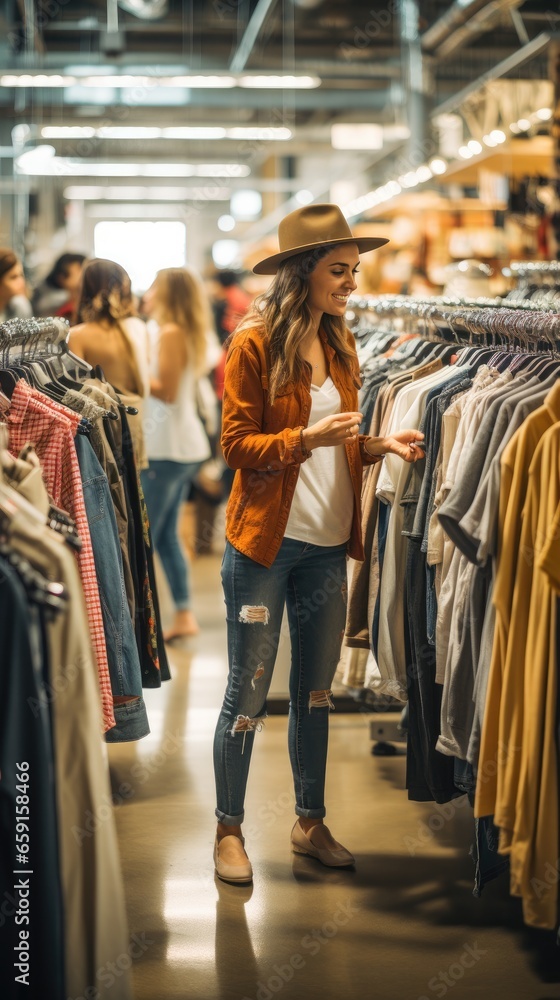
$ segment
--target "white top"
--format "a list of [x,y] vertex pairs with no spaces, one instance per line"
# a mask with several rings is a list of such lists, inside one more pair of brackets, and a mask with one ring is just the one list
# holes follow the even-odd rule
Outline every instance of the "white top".
[[[344,444],[332,447],[322,447],[314,450],[311,458],[301,464],[285,532],[286,537],[321,546],[335,546],[347,542],[350,537],[354,502],[352,483]],[[310,425],[327,416],[341,412],[340,394],[329,376],[321,387],[311,384],[311,396],[312,402],[309,420]]]
[[[180,381],[176,400],[172,403],[167,403],[153,396],[146,398],[143,425],[146,452],[149,460],[166,460],[184,463],[205,461],[212,454],[203,424],[198,415],[196,401],[196,377],[192,366],[187,364]],[[158,377],[159,331],[150,325],[150,371],[154,377]]]
[[147,396],[149,392],[149,381],[150,377],[149,358],[150,349],[148,337],[148,332],[146,324],[138,317],[128,317],[120,321],[122,327],[134,350],[139,373],[142,381],[143,389],[142,395]]

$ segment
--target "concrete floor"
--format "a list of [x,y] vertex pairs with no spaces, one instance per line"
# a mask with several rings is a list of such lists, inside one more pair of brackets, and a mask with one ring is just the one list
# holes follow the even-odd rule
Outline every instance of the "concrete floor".
[[509,897],[507,877],[487,886],[481,899],[472,898],[473,866],[468,854],[473,816],[463,799],[447,813],[430,804],[409,803],[404,789],[405,757],[372,758],[367,715],[332,715],[327,795],[328,821],[335,834],[357,857],[356,871],[327,870],[316,861],[290,853],[289,835],[293,820],[293,795],[286,745],[286,717],[270,717],[255,746],[246,807],[245,835],[255,874],[253,888],[232,887],[217,880],[213,872],[214,802],[211,743],[226,676],[225,627],[217,556],[204,556],[194,563],[193,584],[201,635],[171,654],[173,680],[157,691],[145,691],[152,733],[138,744],[108,746],[113,790],[121,798],[116,813],[131,933],[143,941],[143,954],[134,964],[135,1000],[268,1000],[277,995],[283,1000],[371,1000],[432,1000],[449,994],[455,1000],[486,997],[514,1000],[553,1000],[560,997],[560,958],[551,935],[532,934],[522,924],[519,901]]

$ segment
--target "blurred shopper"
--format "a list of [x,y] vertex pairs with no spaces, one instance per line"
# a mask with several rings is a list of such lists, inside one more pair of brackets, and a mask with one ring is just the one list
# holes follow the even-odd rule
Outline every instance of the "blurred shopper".
[[117,390],[142,396],[148,392],[147,335],[146,326],[134,313],[130,278],[124,268],[112,261],[101,259],[92,259],[84,266],[81,279],[76,310],[77,325],[71,328],[69,343],[70,349],[91,364],[100,366],[106,378]]
[[252,298],[241,285],[242,275],[234,270],[226,269],[215,272],[214,277],[213,309],[216,328],[220,339],[223,344],[235,329],[250,307]]
[[40,316],[57,315],[72,321],[76,311],[81,284],[82,267],[86,259],[84,254],[67,252],[58,258],[49,273],[41,284],[36,290],[33,297],[33,306],[35,315]]
[[26,283],[22,265],[18,257],[10,248],[0,248],[0,322],[4,322],[9,319],[16,318],[28,318],[32,316],[32,306],[27,296]]
[[73,352],[93,366],[99,365],[105,378],[121,395],[123,402],[139,411],[137,416],[128,419],[133,445],[139,467],[144,469],[147,464],[142,430],[144,398],[149,390],[148,337],[145,323],[135,315],[129,275],[121,266],[110,260],[92,259],[83,266],[76,310],[77,325],[70,329],[69,346]]
[[144,297],[144,309],[157,323],[157,338],[152,350],[150,393],[144,426],[149,468],[141,474],[155,548],[159,554],[170,588],[175,606],[174,620],[165,636],[167,642],[197,633],[200,629],[191,608],[189,561],[178,534],[178,522],[182,502],[203,462],[210,457],[211,451],[207,435],[197,409],[197,380],[207,372],[207,335],[211,325],[210,306],[201,279],[189,268],[168,268],[159,271],[153,284]]
[[[238,272],[231,270],[222,270],[217,272],[214,278],[215,289],[214,296],[214,316],[217,331],[223,346],[222,352],[214,372],[214,382],[216,394],[220,403],[220,411],[223,396],[225,372],[225,366],[227,355],[227,341],[248,311],[252,302],[252,298],[241,285],[241,276]],[[224,498],[229,496],[233,482],[233,470],[229,469],[224,461],[221,478],[222,494]],[[217,457],[221,458],[221,447],[218,441],[216,448]]]

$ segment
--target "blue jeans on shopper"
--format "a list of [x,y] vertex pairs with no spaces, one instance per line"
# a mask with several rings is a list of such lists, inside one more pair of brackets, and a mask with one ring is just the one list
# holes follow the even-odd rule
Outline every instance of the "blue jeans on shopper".
[[200,467],[203,462],[184,463],[167,460],[150,460],[149,467],[141,472],[141,482],[148,513],[153,544],[161,560],[177,611],[190,609],[189,563],[178,534],[178,521],[182,502]]
[[214,739],[214,763],[217,792],[216,815],[221,822],[230,825],[240,824],[244,817],[244,799],[255,733],[266,716],[266,700],[272,677],[282,625],[283,610],[286,604],[291,643],[290,699],[288,734],[289,752],[295,788],[296,812],[299,816],[321,818],[325,816],[324,791],[328,740],[328,716],[332,703],[330,690],[339,659],[346,614],[346,545],[322,547],[285,537],[274,562],[269,569],[244,555],[227,542],[222,565],[222,578],[227,614],[229,677]]

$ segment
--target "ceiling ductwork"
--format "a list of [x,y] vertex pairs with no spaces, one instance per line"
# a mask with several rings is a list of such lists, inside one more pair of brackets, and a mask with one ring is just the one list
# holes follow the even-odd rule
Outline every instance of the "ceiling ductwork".
[[498,25],[506,13],[513,14],[523,5],[524,0],[455,0],[447,12],[431,27],[423,34],[421,39],[423,52],[441,59],[449,57],[459,48],[477,36],[485,33]]
[[159,19],[167,15],[169,8],[169,0],[118,0],[119,7],[141,19],[149,21]]

